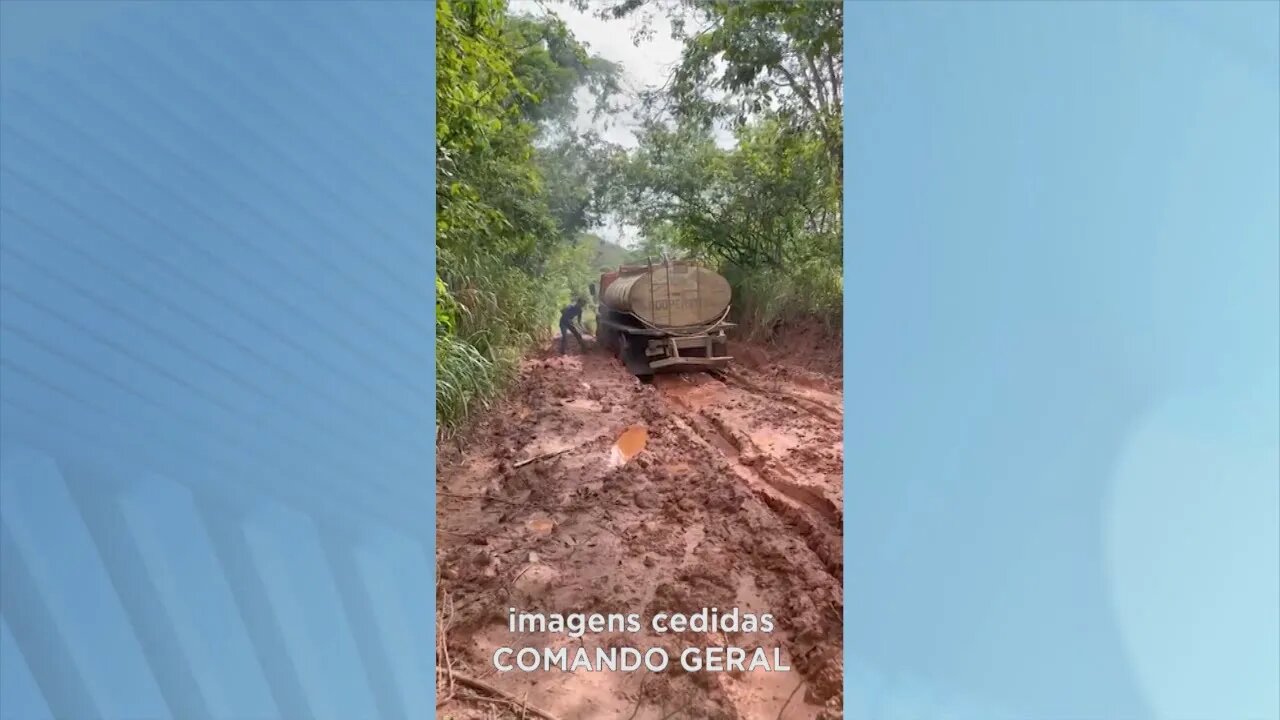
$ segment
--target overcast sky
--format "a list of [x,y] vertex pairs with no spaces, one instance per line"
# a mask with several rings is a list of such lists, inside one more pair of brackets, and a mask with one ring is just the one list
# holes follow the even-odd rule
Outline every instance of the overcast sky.
[[[682,42],[671,39],[671,25],[662,12],[651,15],[653,36],[637,46],[633,40],[634,32],[641,20],[640,14],[624,20],[601,20],[589,12],[580,12],[566,4],[556,4],[551,7],[565,22],[576,38],[588,47],[588,51],[620,65],[624,75],[622,86],[628,93],[663,84],[681,56]],[[606,140],[631,148],[637,144],[634,132],[635,122],[628,112],[609,118],[607,123],[594,124]],[[596,234],[610,241],[627,246],[635,245],[639,238],[635,228],[607,226],[595,230]],[[512,0],[509,6],[514,13],[542,14],[543,10],[535,0]],[[591,129],[590,103],[585,97],[579,102],[583,109],[578,120],[579,129]]]
[[[679,59],[683,43],[670,37],[670,24],[662,13],[652,15],[654,35],[637,46],[633,40],[633,35],[641,20],[639,15],[623,20],[603,20],[593,16],[592,11],[580,12],[566,4],[556,4],[550,8],[564,20],[575,37],[588,47],[588,51],[620,65],[624,73],[623,86],[626,91],[635,91],[663,84]],[[629,147],[636,145],[631,118],[625,116],[611,118],[611,126],[603,134],[607,140]],[[533,0],[513,0],[510,4],[512,11],[519,13],[539,14],[543,12],[538,3]],[[579,125],[584,129],[592,126],[589,103],[584,100]]]

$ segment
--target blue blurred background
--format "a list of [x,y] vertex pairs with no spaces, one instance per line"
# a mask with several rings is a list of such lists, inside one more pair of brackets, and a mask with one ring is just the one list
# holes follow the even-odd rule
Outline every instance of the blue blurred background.
[[0,716],[6,720],[50,718],[420,718],[432,715],[434,370],[433,359],[433,13],[429,3],[153,3],[0,2],[0,450]]
[[847,718],[1164,718],[1216,720],[1280,717],[1280,251],[1280,5],[1273,3],[852,3],[846,18],[846,586]]
[[[846,697],[851,718],[1235,719],[1280,717],[1280,446],[1280,240],[1280,5],[1259,3],[856,3],[847,11],[847,296]],[[431,341],[432,21],[430,4],[0,2],[0,718],[426,718],[431,712],[433,370]]]

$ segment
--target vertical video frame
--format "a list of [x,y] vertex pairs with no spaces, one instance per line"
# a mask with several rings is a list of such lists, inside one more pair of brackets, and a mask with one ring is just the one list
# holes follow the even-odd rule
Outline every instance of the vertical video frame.
[[477,0],[438,3],[436,20],[437,294],[437,702],[442,718],[835,718],[841,711],[843,450],[842,313],[843,6],[840,2],[774,3]]

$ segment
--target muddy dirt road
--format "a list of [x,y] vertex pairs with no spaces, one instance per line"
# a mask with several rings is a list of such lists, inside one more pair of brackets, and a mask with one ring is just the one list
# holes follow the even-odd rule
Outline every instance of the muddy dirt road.
[[[455,447],[441,447],[438,471],[438,552],[442,633],[449,666],[564,720],[694,718],[838,718],[841,680],[842,397],[837,377],[770,366],[748,369],[740,362],[721,380],[708,375],[661,376],[644,386],[606,354],[527,359],[512,395]],[[624,647],[668,649],[672,664],[663,672],[497,672],[492,665],[495,648],[568,648]],[[604,632],[573,639],[563,633],[513,634],[508,629],[509,607],[525,613],[638,613],[644,624],[640,633]],[[772,615],[778,627],[771,633],[655,633],[647,622],[661,612],[693,613],[704,608]],[[686,647],[724,646],[778,648],[789,671],[687,672],[677,660]],[[486,715],[501,706],[464,700],[470,689],[440,681],[441,718],[520,717],[519,707],[511,714]],[[622,465],[614,443],[626,429],[640,426],[648,433],[645,447]]]

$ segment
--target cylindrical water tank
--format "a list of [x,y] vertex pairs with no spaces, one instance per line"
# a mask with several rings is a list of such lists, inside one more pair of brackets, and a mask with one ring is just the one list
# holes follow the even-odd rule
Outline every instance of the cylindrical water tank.
[[728,308],[731,298],[731,290],[728,282],[718,273],[703,267],[686,263],[669,263],[623,273],[602,291],[601,298],[605,305],[616,311],[630,313],[657,327],[688,327],[708,324],[719,320]]

